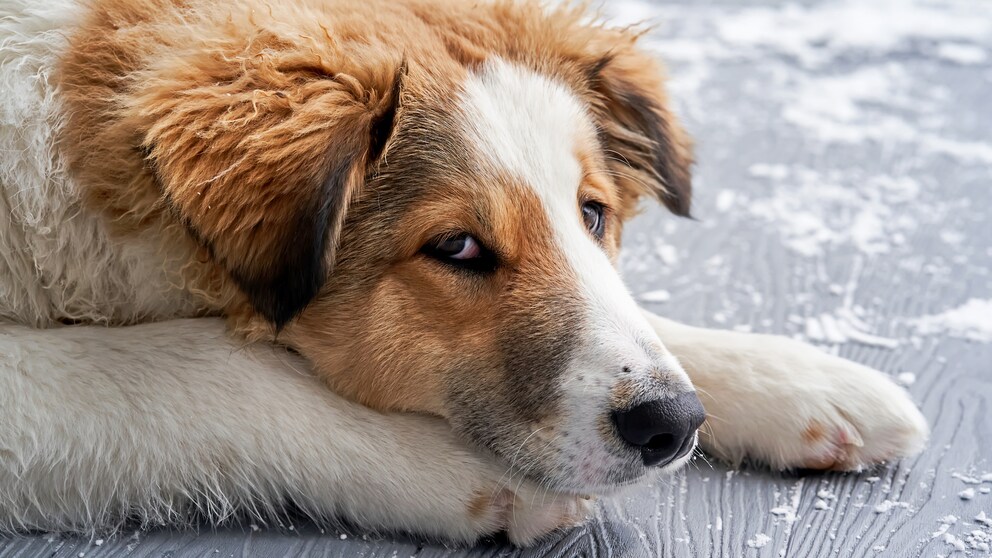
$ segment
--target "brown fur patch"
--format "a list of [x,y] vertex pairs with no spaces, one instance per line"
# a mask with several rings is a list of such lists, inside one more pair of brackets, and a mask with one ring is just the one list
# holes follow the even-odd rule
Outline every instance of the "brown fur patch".
[[476,494],[469,503],[467,511],[470,518],[474,520],[478,520],[486,516],[495,505],[494,499],[499,498],[506,498],[502,493],[494,494],[491,492],[481,491]]
[[823,440],[827,433],[826,427],[820,422],[812,419],[802,433],[803,440],[808,444],[816,444]]

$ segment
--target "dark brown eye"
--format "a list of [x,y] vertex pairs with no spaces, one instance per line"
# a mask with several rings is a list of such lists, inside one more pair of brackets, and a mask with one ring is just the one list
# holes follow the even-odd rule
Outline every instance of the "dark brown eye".
[[434,246],[435,251],[440,255],[444,255],[444,257],[456,260],[468,260],[476,258],[481,255],[481,249],[479,244],[471,235],[461,235],[456,237],[447,239],[437,242]]
[[496,256],[474,237],[466,233],[462,233],[452,236],[440,237],[429,242],[423,247],[422,252],[438,261],[453,267],[475,271],[493,271],[496,266]]
[[584,223],[587,228],[594,237],[598,239],[602,239],[605,231],[605,225],[604,208],[602,204],[592,201],[583,203],[581,207],[582,215]]

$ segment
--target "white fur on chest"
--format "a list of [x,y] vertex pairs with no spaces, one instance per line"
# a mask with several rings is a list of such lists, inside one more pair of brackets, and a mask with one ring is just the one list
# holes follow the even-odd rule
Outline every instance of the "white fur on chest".
[[62,319],[118,324],[190,315],[196,311],[192,298],[175,285],[176,261],[170,270],[155,238],[111,240],[98,216],[84,210],[57,146],[61,110],[55,75],[60,55],[66,47],[67,38],[82,9],[70,0],[0,0],[0,110],[0,319],[43,327]]

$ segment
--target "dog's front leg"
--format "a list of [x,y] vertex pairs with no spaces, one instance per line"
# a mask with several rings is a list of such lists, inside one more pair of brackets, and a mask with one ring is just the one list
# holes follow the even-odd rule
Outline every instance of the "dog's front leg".
[[492,458],[467,447],[442,419],[405,414],[382,414],[335,396],[311,375],[304,360],[270,345],[242,346],[226,335],[222,320],[204,318],[117,328],[82,326],[43,330],[0,324],[0,530],[60,530],[91,532],[110,529],[127,519],[169,524],[201,514],[219,522],[232,514],[251,512],[265,516],[291,502],[316,517],[342,516],[366,528],[405,531],[459,541],[471,541],[482,535],[504,530],[519,544],[585,517],[585,500],[553,494],[508,472]]
[[697,328],[680,324],[644,311],[661,340],[678,359],[697,388],[708,416],[700,438],[706,451],[733,463],[749,457],[780,469],[799,468],[857,470],[876,463],[920,452],[929,434],[926,422],[905,391],[882,373],[847,360],[827,354],[811,346],[784,337]]

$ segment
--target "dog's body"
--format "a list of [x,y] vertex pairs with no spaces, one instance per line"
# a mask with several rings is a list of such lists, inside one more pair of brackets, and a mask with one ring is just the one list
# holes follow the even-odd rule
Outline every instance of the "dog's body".
[[[927,426],[904,392],[876,372],[781,338],[692,329],[638,311],[612,268],[622,224],[642,196],[656,196],[678,215],[689,213],[689,145],[665,104],[659,71],[628,33],[587,24],[580,13],[519,4],[469,6],[438,0],[393,2],[301,1],[292,4],[100,0],[88,3],[0,0],[0,149],[0,319],[0,517],[0,528],[97,529],[132,517],[171,521],[194,509],[218,519],[233,511],[269,512],[289,501],[318,516],[341,513],[370,527],[397,528],[465,540],[503,528],[521,542],[580,517],[586,496],[637,482],[656,464],[672,470],[689,458],[699,417],[694,385],[711,418],[701,441],[711,452],[736,461],[748,455],[776,466],[854,469],[919,450]],[[245,340],[285,343],[301,353],[333,391],[365,407],[330,394],[303,371],[304,361],[270,345],[245,345]],[[236,334],[225,335],[220,319],[165,320],[224,314]],[[467,450],[457,440],[468,438],[489,453]],[[375,412],[418,411],[447,419]]]

